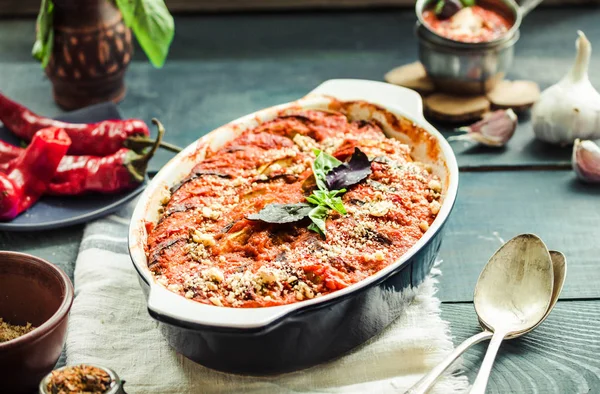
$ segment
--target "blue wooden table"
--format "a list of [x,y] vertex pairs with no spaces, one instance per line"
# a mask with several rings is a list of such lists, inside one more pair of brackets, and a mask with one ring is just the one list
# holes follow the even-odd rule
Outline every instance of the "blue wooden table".
[[[529,120],[523,116],[516,135],[505,149],[495,150],[454,144],[462,174],[458,201],[447,228],[441,256],[444,260],[438,294],[442,301],[442,316],[448,321],[456,343],[477,332],[478,326],[472,303],[472,292],[480,270],[502,241],[524,232],[538,233],[550,248],[563,251],[568,259],[569,275],[560,301],[548,320],[531,335],[504,344],[490,381],[489,393],[600,393],[600,257],[600,188],[580,184],[569,170],[556,170],[569,161],[571,149],[548,146],[534,140]],[[168,141],[184,146],[221,124],[258,109],[299,98],[326,79],[347,77],[380,80],[388,69],[417,60],[417,48],[413,33],[415,18],[411,10],[390,10],[352,12],[268,13],[184,16],[176,18],[177,32],[167,64],[162,70],[152,69],[138,49],[127,75],[128,95],[119,106],[125,116],[149,120],[154,117],[160,118],[168,129]],[[596,8],[538,9],[525,20],[510,78],[535,80],[544,88],[559,80],[568,69],[575,52],[576,30],[583,30],[598,50],[592,54],[591,81],[600,89],[600,9]],[[51,100],[50,86],[39,67],[29,56],[34,33],[34,19],[0,20],[0,90],[42,114],[54,115],[60,112]],[[0,233],[0,248],[27,252],[52,260],[72,275],[83,226],[76,226],[60,230],[35,233]],[[480,345],[464,356],[467,373],[472,380],[486,348]],[[151,164],[155,172],[169,159],[170,153],[162,152]]]

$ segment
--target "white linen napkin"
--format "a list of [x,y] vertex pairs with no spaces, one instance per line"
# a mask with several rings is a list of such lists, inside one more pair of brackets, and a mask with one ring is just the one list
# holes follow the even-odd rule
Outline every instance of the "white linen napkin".
[[[75,269],[75,298],[70,317],[66,348],[67,364],[94,363],[112,368],[126,381],[125,389],[129,394],[146,393],[266,393],[367,393],[403,393],[453,349],[447,323],[440,318],[440,301],[435,297],[438,268],[418,287],[405,290],[404,297],[406,305],[404,314],[379,335],[341,358],[301,371],[269,377],[255,377],[226,374],[203,367],[176,353],[166,342],[157,328],[157,324],[148,314],[145,301],[127,250],[127,228],[132,206],[119,213],[92,223],[86,227]],[[466,376],[459,376],[460,363],[456,363],[452,370],[429,392],[443,394],[466,393],[468,386]]]

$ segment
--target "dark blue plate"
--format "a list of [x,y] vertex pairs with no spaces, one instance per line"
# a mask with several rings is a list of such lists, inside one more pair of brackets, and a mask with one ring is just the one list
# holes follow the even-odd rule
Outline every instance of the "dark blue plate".
[[[0,222],[0,230],[21,231],[27,231],[53,229],[86,222],[109,214],[115,211],[120,207],[141,193],[146,185],[146,181],[137,188],[129,192],[111,195],[103,195],[99,194],[70,197],[43,197],[31,208],[10,222]],[[105,120],[122,118],[116,106],[112,103],[102,103],[63,115],[56,118],[65,121],[75,123],[90,123]],[[4,127],[0,127],[0,139],[19,146],[21,142],[11,132]]]

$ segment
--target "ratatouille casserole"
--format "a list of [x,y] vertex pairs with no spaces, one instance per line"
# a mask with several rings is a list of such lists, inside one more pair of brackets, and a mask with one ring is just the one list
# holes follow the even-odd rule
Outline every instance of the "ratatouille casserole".
[[441,182],[428,166],[411,158],[411,146],[385,136],[378,121],[350,121],[341,111],[298,108],[245,131],[215,151],[209,151],[184,180],[172,187],[168,197],[164,198],[158,222],[146,224],[148,233],[146,251],[148,266],[156,281],[171,291],[198,302],[217,306],[251,308],[288,304],[325,295],[360,281],[395,262],[423,236],[440,210]]

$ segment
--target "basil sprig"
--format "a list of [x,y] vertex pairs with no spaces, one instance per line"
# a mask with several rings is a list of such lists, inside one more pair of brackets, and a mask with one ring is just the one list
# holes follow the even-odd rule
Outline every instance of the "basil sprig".
[[[317,188],[305,200],[309,203],[283,204],[269,204],[257,213],[246,217],[251,220],[259,220],[269,223],[290,223],[309,218],[312,222],[307,229],[317,232],[324,237],[326,233],[326,219],[332,209],[342,214],[347,213],[342,201],[341,197],[347,190],[346,188],[353,186],[366,178],[371,172],[370,162],[363,152],[356,148],[349,162],[344,163],[325,152],[315,149],[316,158],[312,164],[313,172]],[[335,190],[332,186],[337,187]]]

